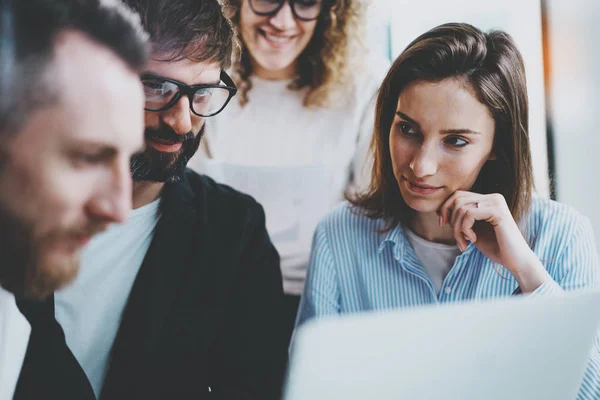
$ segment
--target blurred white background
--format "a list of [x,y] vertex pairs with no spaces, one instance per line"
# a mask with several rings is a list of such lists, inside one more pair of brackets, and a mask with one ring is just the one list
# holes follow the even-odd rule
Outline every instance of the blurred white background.
[[548,46],[546,50],[550,62],[547,66],[547,91],[549,123],[554,140],[556,171],[556,191],[558,200],[574,206],[591,220],[595,230],[597,246],[600,250],[600,177],[594,166],[595,150],[600,148],[600,132],[595,131],[600,128],[600,2],[596,0],[549,0],[545,2],[547,12],[548,34]]

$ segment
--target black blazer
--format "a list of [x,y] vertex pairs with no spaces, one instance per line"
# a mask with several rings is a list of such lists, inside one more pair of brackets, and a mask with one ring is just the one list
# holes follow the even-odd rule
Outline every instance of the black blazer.
[[250,197],[188,170],[180,182],[167,184],[163,191],[160,209],[162,213],[151,245],[132,288],[112,350],[107,374],[101,396],[101,400],[166,399],[250,399],[265,400],[279,398],[287,360],[287,351],[282,314],[283,289],[278,255],[268,236],[262,207]]

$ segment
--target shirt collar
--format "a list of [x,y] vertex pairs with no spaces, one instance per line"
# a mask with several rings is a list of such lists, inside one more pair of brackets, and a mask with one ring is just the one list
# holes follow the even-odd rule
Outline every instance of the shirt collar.
[[[393,246],[393,254],[396,260],[400,260],[406,255],[407,249],[407,238],[404,229],[401,224],[399,224],[387,233],[383,238],[378,248],[378,255],[385,249],[387,245]],[[469,242],[467,249],[462,253],[458,256],[469,254],[476,250],[476,246]]]
[[380,253],[384,250],[387,245],[393,245],[393,253],[394,257],[398,260],[402,259],[405,251],[405,246],[406,240],[403,227],[399,224],[388,232],[383,238],[378,249],[378,253]]

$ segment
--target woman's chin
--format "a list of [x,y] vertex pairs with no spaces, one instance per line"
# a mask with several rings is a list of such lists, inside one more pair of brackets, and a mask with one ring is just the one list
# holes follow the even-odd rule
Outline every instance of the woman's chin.
[[414,211],[420,213],[429,213],[436,212],[442,206],[437,201],[418,199],[405,199],[406,204]]

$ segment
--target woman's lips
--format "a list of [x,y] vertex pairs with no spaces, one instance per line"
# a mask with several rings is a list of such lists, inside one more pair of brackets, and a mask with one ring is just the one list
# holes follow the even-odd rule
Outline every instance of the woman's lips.
[[427,195],[435,193],[443,188],[444,187],[437,187],[423,184],[419,184],[414,182],[407,179],[405,179],[406,185],[408,189],[412,192],[416,194],[423,195]]
[[295,37],[295,35],[278,35],[269,33],[259,28],[259,32],[262,38],[266,41],[269,46],[276,48],[282,48],[290,44]]

